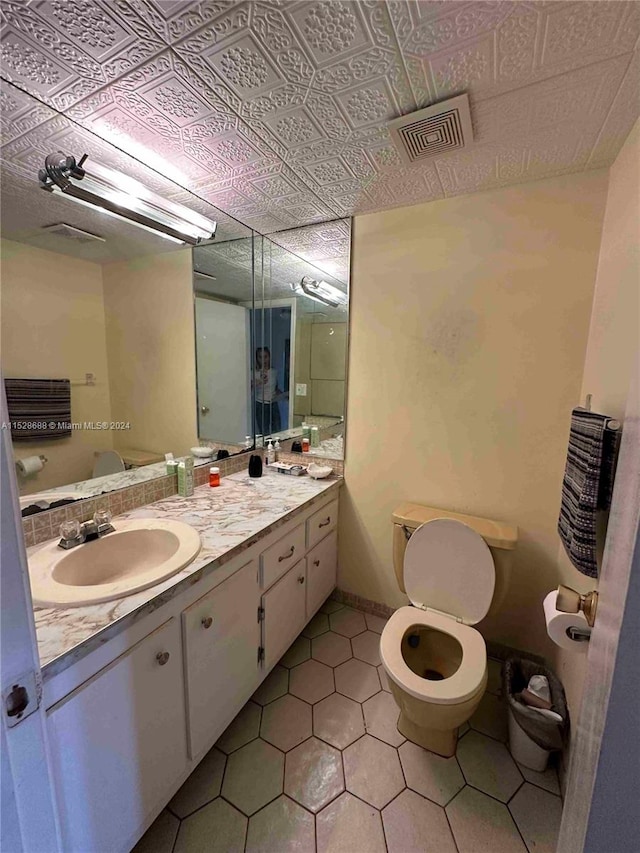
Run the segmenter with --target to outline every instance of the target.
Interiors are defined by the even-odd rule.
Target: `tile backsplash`
[[[177,475],[167,475],[146,482],[133,485],[99,496],[76,501],[67,505],[26,517],[22,521],[25,543],[27,547],[41,543],[58,536],[60,524],[65,521],[76,520],[83,522],[89,520],[98,509],[106,509],[114,516],[152,503],[177,493]],[[249,454],[242,454],[197,467],[194,472],[194,485],[201,486],[208,482],[210,465],[218,465],[222,477],[245,470],[248,465]]]

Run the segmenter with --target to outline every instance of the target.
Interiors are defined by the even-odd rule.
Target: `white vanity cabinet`
[[[178,592],[45,683],[50,741],[65,853],[128,853],[303,629],[337,584],[337,499],[302,510],[286,522],[270,530],[237,555]]]
[[[264,668],[268,671],[274,666],[306,624],[306,558],[303,558],[277,581],[261,598],[262,637],[262,653]]]
[[[258,607],[259,602],[258,563],[254,559],[229,578],[196,601],[182,613],[182,624],[188,718],[190,758],[199,758],[233,718],[242,704],[256,689],[262,676],[259,664],[260,629]]]
[[[306,600],[306,607],[307,619],[312,617],[336,586],[337,574],[337,534],[334,530],[308,552],[306,559],[307,565]]]
[[[171,797],[174,780],[186,770],[187,758],[182,656],[179,620],[171,618],[48,711],[49,738],[59,805],[64,853],[126,850],[135,843],[137,833],[159,803]]]

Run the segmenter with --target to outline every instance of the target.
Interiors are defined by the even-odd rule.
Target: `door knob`
[[[163,666],[169,661],[170,657],[170,653],[165,651],[166,652],[160,652],[156,655],[156,659],[159,665]]]
[[[213,622],[213,618],[209,616],[202,618],[201,623],[204,629],[209,629],[211,626]]]
[[[205,415],[209,413],[210,409],[208,406],[204,405],[203,404],[200,408],[201,413],[204,415]]]
[[[593,627],[596,617],[598,598],[598,592],[594,590],[583,595],[569,587],[559,584],[556,599],[556,609],[562,612],[573,613],[583,612],[589,626]]]

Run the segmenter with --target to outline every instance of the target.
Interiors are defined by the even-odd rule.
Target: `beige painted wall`
[[[610,170],[606,206],[582,385],[581,399],[592,393],[592,409],[623,420],[634,367],[640,359],[640,121],[635,126]],[[586,667],[586,656],[572,654],[559,649],[554,649],[555,664],[566,689],[570,707],[575,719],[579,707]],[[568,560],[563,548],[559,546],[559,564],[562,581],[584,593],[598,584],[577,571]]]
[[[195,347],[191,249],[103,265],[103,280],[113,420],[131,422],[131,430],[114,434],[114,448],[135,448],[164,453],[184,454],[197,443]]]
[[[544,595],[558,583],[558,542],[556,527],[570,413],[579,398],[606,192],[606,173],[600,171],[358,217],[354,224],[345,490],[340,502],[340,587],[393,607],[407,603],[394,581],[391,553],[391,511],[406,500],[517,523],[520,535],[508,597],[499,614],[481,627],[487,638],[543,654],[550,654],[541,605]]]
[[[97,264],[3,239],[1,245],[1,341],[2,365],[5,376],[21,378],[68,378],[74,381],[81,380],[88,371],[95,374],[98,382],[93,387],[73,385],[71,391],[71,417],[74,422],[111,420],[101,267]],[[21,494],[31,494],[48,488],[89,478],[94,464],[94,451],[112,448],[112,437],[109,432],[77,430],[70,437],[42,443],[16,442],[13,447],[16,459],[43,453],[49,461],[40,473],[19,482]]]

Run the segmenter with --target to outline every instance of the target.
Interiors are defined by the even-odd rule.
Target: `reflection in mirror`
[[[182,456],[198,445],[191,249],[166,238],[44,190],[38,185],[38,172],[51,152],[62,151],[78,158],[86,152],[93,161],[135,179],[155,193],[217,222],[216,242],[250,242],[252,231],[163,176],[170,173],[181,180],[180,172],[151,153],[137,160],[21,92],[19,101],[39,115],[37,127],[26,131],[19,121],[3,121],[2,194],[2,292],[1,332],[3,373],[8,382],[12,414],[45,422],[44,428],[12,435],[23,511],[28,513],[83,497],[93,496],[165,475],[164,453]],[[59,430],[58,422],[72,425]]]
[[[253,290],[253,239],[246,238],[197,247],[193,250],[198,412],[198,433],[201,444],[205,442],[216,449],[234,453],[253,446],[253,413],[251,379]]]
[[[348,280],[350,221],[344,220],[276,234],[263,240],[259,281],[260,301],[256,300],[255,323],[254,379],[256,402],[256,432],[257,436],[285,439],[308,436],[311,454],[343,459],[343,440],[348,332]],[[315,251],[323,256],[318,262],[322,268],[300,257],[284,246],[289,245],[312,255],[314,244],[321,246]],[[338,271],[342,277],[332,274],[331,269]]]

